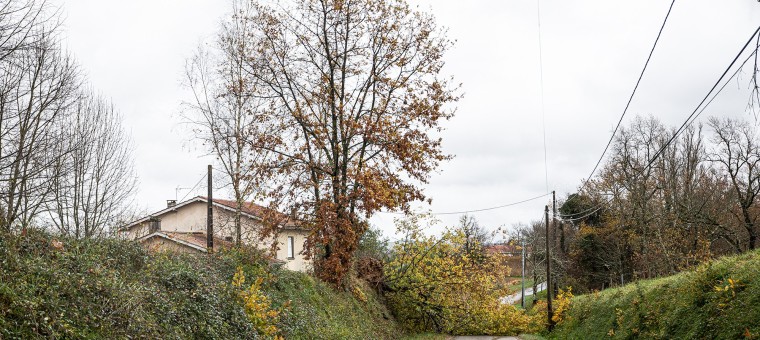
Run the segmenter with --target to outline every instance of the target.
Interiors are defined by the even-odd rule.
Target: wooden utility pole
[[[521,306],[524,310],[525,304],[525,299],[524,301],[525,293],[525,243],[524,236],[525,238],[524,234],[521,238],[521,270],[522,274],[521,287]],[[536,292],[533,293],[536,294]]]
[[[531,253],[532,260],[532,264],[531,268],[532,270],[533,284],[532,286],[533,290],[532,298],[533,296],[532,305],[535,306],[537,302],[538,286],[539,281],[538,280],[538,274],[537,270],[539,266],[538,265],[538,261],[536,252],[538,239],[537,232],[536,234],[533,250]]]
[[[554,231],[552,234],[552,246],[557,244],[557,219],[556,217],[557,213],[556,202],[556,198],[555,191],[552,191],[552,230]],[[555,277],[552,288],[555,297],[558,293],[558,281]],[[561,252],[561,250],[556,253],[557,257]],[[555,266],[555,270],[560,267]],[[559,256],[558,259],[559,261]]]
[[[548,329],[550,331],[554,328],[553,316],[552,303],[551,268],[550,241],[550,232],[549,215],[548,210],[549,212],[548,204],[545,207],[545,225],[546,233],[545,237],[546,241],[546,247],[545,251],[546,257],[545,261],[546,265],[546,280],[547,302],[547,307]]]
[[[207,251],[212,254],[213,250],[213,194],[212,171],[212,166],[208,164],[207,181],[207,185],[208,189],[207,198]]]

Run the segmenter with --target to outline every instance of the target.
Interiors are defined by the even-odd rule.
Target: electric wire
[[[205,173],[192,188],[187,192],[183,198],[178,201],[180,202],[184,201],[187,196],[194,191],[206,177]]]
[[[433,213],[433,215],[449,215],[464,214],[478,212],[493,210],[499,209],[524,203],[548,196],[551,194],[549,193],[538,196],[530,198],[524,200],[511,203],[493,207],[480,209],[469,210],[463,211],[451,212]]]
[[[736,70],[732,75],[723,85],[702,108],[687,125],[691,125],[706,109],[716,98],[725,88],[738,74],[744,67],[749,60],[758,53],[758,49],[755,49],[744,61]]]
[[[547,194],[549,193],[548,174],[547,148],[546,137],[546,121],[544,97],[543,65],[543,60],[541,28],[540,0],[537,0],[537,15],[538,31],[539,59],[540,81],[540,95],[542,118],[543,143],[544,155],[545,181],[545,186]]]
[[[647,171],[668,146],[672,143],[679,134],[696,119],[696,115],[704,111],[704,109],[700,111],[700,109],[705,103],[713,92],[723,80],[728,72],[732,69],[736,62],[745,51],[755,37],[760,31],[760,25],[749,38],[742,48],[712,87],[710,90],[700,102],[694,110],[687,118],[684,122],[676,131],[673,135],[657,152],[643,169],[641,172]],[[735,71],[734,75],[737,74]]]
[[[660,28],[656,38],[647,58],[644,66],[623,111],[603,151],[588,177],[582,184],[581,189],[577,190],[580,192],[582,189],[594,175],[614,139],[615,136],[620,127],[623,120],[628,110],[636,92],[639,86],[653,54],[673,8],[675,0],[673,0],[671,3],[666,15]]]
[[[611,203],[611,199],[604,199],[603,197],[602,201],[591,207],[585,210],[579,212],[567,214],[558,214],[559,217],[566,221],[570,221],[584,218],[591,215],[583,217],[576,217],[574,216],[582,215],[586,214],[590,212],[592,214],[597,211]],[[564,202],[570,201],[570,198]]]
[[[479,212],[494,210],[512,206],[517,205],[539,199],[550,195],[550,193],[546,193],[541,195],[510,203],[492,207],[486,208],[467,210],[462,211],[444,212],[433,212],[429,214],[433,215],[458,215]],[[384,213],[389,214],[404,215],[404,212],[381,212]]]
[[[574,222],[580,220],[582,220],[594,214],[603,208],[603,205],[599,205],[596,209],[587,214],[583,216],[570,219],[562,219],[563,222]]]
[[[558,214],[559,217],[564,219],[567,218],[575,218],[574,216],[578,215],[582,215],[594,210],[597,210],[605,204],[601,203],[594,206],[583,211],[569,214]]]

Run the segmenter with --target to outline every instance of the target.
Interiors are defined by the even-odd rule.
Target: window
[[[155,217],[152,217],[148,220],[149,224],[149,233],[153,233],[158,231],[161,230],[161,223],[160,225],[161,220]]]
[[[289,260],[295,259],[294,258],[294,237],[292,236],[288,236],[287,239],[287,256]]]

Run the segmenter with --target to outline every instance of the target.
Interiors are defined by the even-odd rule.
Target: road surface
[[[503,297],[500,299],[502,304],[514,304],[520,301],[521,296],[520,292],[515,293],[515,294]],[[546,289],[546,282],[543,282],[539,284],[537,288],[538,292],[540,292]],[[525,291],[525,295],[526,297],[532,295],[533,295],[533,289],[531,286],[530,288],[526,287]]]
[[[455,340],[519,340],[519,338],[518,337],[514,337],[506,336],[508,337],[488,336],[458,336],[453,338]]]

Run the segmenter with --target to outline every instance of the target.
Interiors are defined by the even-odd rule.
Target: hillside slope
[[[723,258],[699,266],[696,270],[658,279],[641,281],[618,288],[576,297],[566,319],[549,337],[562,339],[623,338],[683,339],[737,339],[741,338],[760,339],[760,250],[737,256]]]
[[[26,236],[0,236],[0,339],[71,338],[111,339],[118,338],[182,339],[189,338],[218,339],[259,339],[253,324],[243,309],[231,281],[237,268],[242,267],[249,283],[260,277],[266,278],[262,289],[276,308],[286,306],[276,326],[287,339],[384,339],[397,337],[398,329],[381,303],[365,288],[359,300],[352,293],[338,292],[304,274],[270,268],[263,260],[252,252],[228,252],[212,255],[148,254],[136,243],[116,240],[75,240],[51,236],[41,232],[31,232]],[[358,282],[354,289],[362,289]]]

